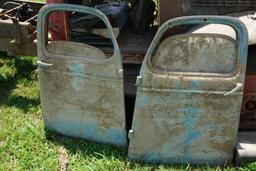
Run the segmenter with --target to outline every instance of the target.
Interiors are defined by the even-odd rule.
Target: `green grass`
[[[66,168],[69,170],[221,170],[221,168],[211,168],[207,166],[193,167],[188,165],[182,166],[164,166],[144,165],[126,160],[127,150],[115,148],[107,145],[101,145],[88,142],[84,140],[68,138],[48,130],[44,127],[41,112],[39,96],[38,72],[35,57],[7,57],[5,53],[0,53],[0,141],[0,170],[61,170]],[[225,170],[256,170],[256,163],[247,165],[242,168],[226,167]]]

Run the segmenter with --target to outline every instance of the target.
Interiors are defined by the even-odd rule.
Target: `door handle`
[[[224,94],[224,96],[226,96],[231,95],[235,93],[243,87],[243,84],[241,83],[237,83],[235,88],[233,89],[229,92]]]
[[[37,61],[38,66],[41,67],[47,68],[53,66],[53,64],[40,61]]]

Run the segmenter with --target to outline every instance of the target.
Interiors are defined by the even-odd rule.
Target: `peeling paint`
[[[80,77],[77,77],[75,76],[72,82],[72,86],[78,93],[81,89],[81,82],[84,80]],[[84,73],[84,70],[81,64],[79,64],[73,63],[75,64],[71,64],[70,67],[71,72],[78,73]]]
[[[39,67],[40,91],[42,110],[45,126],[50,129],[69,136],[81,138],[94,142],[110,144],[123,147],[127,147],[127,133],[124,127],[125,117],[124,101],[123,78],[118,72],[122,68],[120,51],[113,34],[111,26],[106,16],[96,9],[82,6],[62,4],[52,4],[44,6],[39,13],[38,29],[43,30],[38,35],[38,42],[39,60],[52,64],[47,67]],[[108,29],[115,48],[113,56],[108,59],[100,49],[86,44],[64,41],[54,41],[47,45],[46,30],[45,26],[49,12],[61,10],[82,12],[96,16],[104,22]]]
[[[137,89],[137,94],[132,129],[135,135],[130,140],[128,155],[130,159],[154,163],[175,163],[210,164],[219,165],[232,161],[236,142],[243,91],[242,88],[232,95],[228,96],[223,95],[236,87],[237,82],[244,83],[246,64],[241,61],[247,58],[246,48],[248,47],[247,34],[245,27],[237,20],[232,18],[211,16],[213,17],[203,16],[201,17],[183,17],[171,20],[167,22],[160,28],[153,41],[144,60],[140,74],[143,79],[142,83]],[[165,39],[173,44],[165,44],[166,40],[159,44],[163,34],[171,27],[178,25],[191,24],[200,24],[218,23],[230,25],[236,29],[238,38],[237,42],[233,41],[220,40],[217,35],[209,34],[198,35],[176,35],[175,39],[169,38]],[[222,53],[216,48],[214,59],[210,61],[209,52],[213,50],[205,48],[207,41],[203,44],[200,40],[204,41],[207,36],[207,40],[219,40],[217,41],[209,41],[209,47],[227,47],[220,44],[227,42],[232,49],[226,51],[222,48]],[[228,71],[220,69],[217,74],[215,65],[222,64],[223,55],[230,52],[229,59],[225,65],[235,65]],[[204,52],[200,58],[194,58],[201,50],[202,47]],[[207,62],[205,61],[200,61],[201,57],[208,58]],[[179,64],[182,64],[184,71],[180,70]],[[206,72],[210,68],[214,69],[214,72]],[[185,36],[187,40],[193,40],[192,42],[188,41],[183,41]],[[198,50],[195,53],[190,50],[195,50],[192,46]],[[178,60],[174,60],[177,54],[179,56]],[[167,62],[160,63],[163,61],[170,61],[170,66]],[[165,52],[158,49],[165,49]],[[179,51],[182,46],[183,50]],[[215,55],[219,53],[222,55]]]

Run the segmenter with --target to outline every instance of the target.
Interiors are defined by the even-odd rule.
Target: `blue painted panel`
[[[123,81],[121,58],[120,51],[115,38],[110,24],[106,16],[101,12],[92,8],[82,6],[66,4],[51,4],[43,7],[39,13],[38,30],[40,30],[38,37],[38,55],[40,62],[39,70],[40,84],[40,93],[43,115],[45,126],[53,130],[61,133],[65,135],[81,138],[100,143],[105,143],[123,147],[127,147],[127,135],[125,125],[125,119]],[[114,55],[108,59],[101,50],[86,44],[80,44],[73,42],[63,42],[59,41],[53,42],[47,45],[47,18],[51,11],[74,11],[93,15],[99,18],[105,23],[114,46]]]
[[[183,17],[171,20],[167,22],[160,28],[151,45],[144,60],[140,74],[142,81],[138,88],[131,134],[128,155],[130,159],[154,163],[168,163],[217,164],[217,165],[232,161],[236,142],[240,112],[241,108],[243,91],[241,87],[227,96],[223,95],[236,87],[237,83],[243,84],[245,75],[248,43],[248,36],[244,25],[239,21],[233,18],[227,17],[209,16]],[[187,72],[173,71],[172,68],[163,70],[154,67],[153,63],[154,59],[161,56],[156,56],[162,36],[168,29],[178,25],[191,24],[204,24],[217,23],[231,26],[237,32],[237,42],[233,41],[235,50],[237,55],[233,55],[236,64],[234,70],[230,73],[217,73]],[[187,53],[188,56],[184,56],[184,63],[193,59],[193,53]],[[210,60],[205,63],[201,63],[197,65],[214,65]],[[171,55],[173,49],[171,44],[166,48]],[[203,34],[203,38],[218,36],[210,34]],[[174,67],[177,60],[171,60],[170,62]],[[190,44],[200,47],[197,41]],[[212,60],[221,60],[221,55]],[[179,36],[184,38],[184,35],[177,35],[177,41],[179,41]],[[194,67],[193,72],[198,70]],[[197,35],[199,39],[201,35]]]

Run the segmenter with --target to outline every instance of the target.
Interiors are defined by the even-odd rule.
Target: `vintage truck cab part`
[[[229,17],[206,16],[202,17],[187,17],[170,20],[161,27],[152,42],[145,58],[136,84],[138,88],[134,115],[131,129],[129,129],[125,113],[123,84],[124,80],[120,49],[116,40],[109,22],[105,15],[96,9],[74,5],[54,4],[43,8],[39,16],[38,28],[39,32],[38,39],[38,49],[42,107],[44,119],[46,126],[66,135],[85,138],[93,141],[127,147],[128,143],[126,138],[128,130],[129,144],[129,158],[149,162],[184,163],[188,162],[198,164],[206,163],[215,164],[222,164],[227,161],[231,162],[233,157],[235,145],[243,94],[243,88],[246,71],[248,40],[248,34],[245,26],[239,20]],[[85,44],[74,42],[55,41],[48,43],[47,38],[47,18],[50,12],[58,10],[83,12],[98,17],[107,27],[114,49],[112,56],[106,56],[100,48]],[[172,27],[189,24],[212,24],[210,23],[227,25],[235,29],[236,39],[225,35],[206,33],[185,33],[174,36],[169,36],[161,41],[165,32]],[[197,154],[193,153],[196,148]]]
[[[55,67],[59,59],[71,59],[69,60],[63,60],[54,71],[58,76],[54,76],[55,82],[48,85],[44,88],[47,96],[47,91],[53,91],[52,87],[61,87],[65,90],[69,90],[76,87],[78,92],[81,91],[81,84],[87,85],[86,88],[91,87],[95,87],[95,90],[107,84],[108,90],[113,93],[109,93],[106,89],[94,93],[99,94],[106,92],[109,96],[108,98],[102,98],[98,106],[100,110],[97,111],[93,108],[94,104],[93,100],[100,100],[95,97],[91,102],[87,103],[87,107],[81,108],[81,104],[74,104],[75,101],[82,101],[86,98],[72,99],[67,103],[62,104],[73,106],[71,109],[78,113],[85,110],[90,110],[90,112],[97,115],[109,109],[109,112],[115,113],[119,110],[122,111],[117,118],[118,125],[113,124],[111,118],[106,120],[106,117],[100,116],[99,117],[100,124],[85,124],[75,124],[80,121],[80,119],[69,117],[65,124],[60,122],[53,127],[49,124],[50,120],[45,119],[48,124],[47,126],[57,130],[62,130],[65,134],[82,137],[83,131],[74,132],[71,128],[75,125],[76,130],[88,130],[88,132],[92,132],[99,126],[108,127],[110,131],[102,139],[98,138],[101,136],[87,134],[86,138],[94,141],[114,144],[122,146],[126,146],[127,142],[124,137],[126,137],[126,131],[130,130],[131,117],[124,116],[124,107],[127,112],[133,113],[134,104],[126,101],[133,99],[136,92],[135,82],[141,68],[141,64],[144,59],[146,53],[152,40],[155,35],[157,30],[152,30],[142,35],[136,34],[128,30],[115,41],[116,36],[111,34],[111,42],[115,47],[115,52],[113,49],[104,47],[99,50],[91,45],[86,46],[79,43],[61,42],[52,42],[46,47],[40,46],[39,56],[42,55],[42,60],[38,62],[39,66],[41,69],[41,78],[47,80],[53,77],[48,73],[54,65]],[[252,1],[232,1],[220,3],[220,1],[200,1],[176,0],[172,1],[166,0],[161,0],[159,3],[159,14],[158,23],[162,24],[169,19],[185,15],[206,14],[224,14],[247,11],[243,14],[237,16],[242,20],[245,19],[250,21],[245,23],[249,34],[249,61],[247,69],[247,74],[252,75],[256,73],[253,69],[253,57],[255,57],[255,41],[254,36],[256,24],[250,24],[256,22],[253,18],[254,12],[247,12],[251,10],[255,10],[255,3]],[[223,40],[224,38],[232,46],[232,40],[236,39],[235,33],[232,28],[221,25],[214,25],[215,34],[224,34]],[[205,33],[208,35],[212,25],[200,26],[194,26],[186,32],[192,36],[193,32],[195,37],[198,33]],[[67,78],[70,79],[70,73],[74,73],[77,78],[72,81],[72,85],[69,87],[65,84],[59,83],[57,77],[61,77],[61,73],[68,74]],[[99,67],[105,64],[110,66],[105,68],[105,70],[96,67],[96,63],[93,67],[93,59],[88,64],[86,59],[84,59],[84,55],[80,54],[84,54],[90,57],[99,57],[97,62]],[[242,145],[238,146],[238,153],[244,160],[244,154],[248,154],[245,148],[247,144],[244,138],[240,138]],[[225,92],[229,95],[237,91],[241,91],[241,82],[237,82],[230,86],[230,91]],[[124,82],[124,89],[127,99],[125,100],[126,108],[120,104],[124,103],[121,85],[123,85],[117,81]],[[142,75],[140,75],[137,80],[137,86],[140,87],[144,80]],[[88,81],[83,83],[84,70],[82,65],[86,66],[86,78],[93,81]],[[252,141],[253,131],[249,134],[240,134]],[[168,65],[163,62],[157,68],[166,70]],[[61,121],[62,116],[54,115],[53,119],[54,122]],[[49,102],[47,97],[45,97],[46,100],[42,99],[42,103],[51,105],[56,102]],[[128,136],[133,137],[138,132],[132,128]],[[227,36],[232,38],[227,38],[221,29],[226,29],[231,30]],[[57,96],[54,98],[64,99],[64,96],[72,97],[72,95],[65,94],[61,94],[62,97]],[[114,104],[113,100],[108,101],[112,97],[119,99],[118,103]],[[89,118],[91,117],[90,123],[97,123],[90,114]],[[165,6],[169,8],[171,2],[173,10],[165,10]],[[117,135],[124,138],[120,138],[118,142],[114,140]],[[160,153],[161,154],[159,158],[164,160],[164,155],[169,155]],[[255,157],[252,151],[247,157]],[[117,53],[116,43],[119,47],[120,54]],[[88,91],[84,90],[85,96],[89,97]],[[68,110],[65,110],[64,114],[68,117]],[[136,158],[132,153],[130,153],[130,158]],[[146,160],[150,161],[149,155],[148,153]],[[83,61],[81,65],[75,65],[81,61]],[[109,86],[115,81],[115,86]],[[108,81],[101,78],[108,77]],[[106,59],[106,61],[100,62],[102,59]],[[82,93],[76,93],[77,97]],[[113,56],[113,51],[115,57],[109,58],[109,57]],[[70,127],[64,125],[72,124]],[[94,90],[92,88],[91,93],[93,94]],[[116,66],[111,69],[111,65]],[[67,57],[61,54],[65,53]],[[124,72],[124,78],[121,76]],[[228,156],[230,161],[230,152]],[[125,124],[124,119],[128,122]],[[77,47],[81,47],[78,51]],[[116,56],[120,56],[119,60]],[[69,66],[72,62],[73,66]],[[61,106],[60,102],[57,106]],[[162,61],[156,61],[156,63],[160,62]],[[62,72],[66,70],[67,68],[67,72]],[[110,29],[107,30],[111,33]],[[55,112],[59,112],[64,109]],[[114,130],[120,130],[115,132]]]
[[[237,132],[243,91],[243,87],[246,70],[248,39],[247,31],[244,25],[236,19],[229,17],[205,16],[199,16],[195,17],[183,17],[170,20],[163,24],[153,40],[145,58],[141,69],[140,76],[142,80],[138,87],[131,132],[128,156],[133,159],[149,162],[186,163],[200,164],[205,163],[219,165],[223,164],[227,161],[232,161],[234,148],[236,143],[235,136]],[[224,24],[233,28],[236,33],[237,40],[224,35],[207,33],[190,34],[186,33],[168,37],[161,41],[165,32],[172,28],[180,25],[199,24]]]

